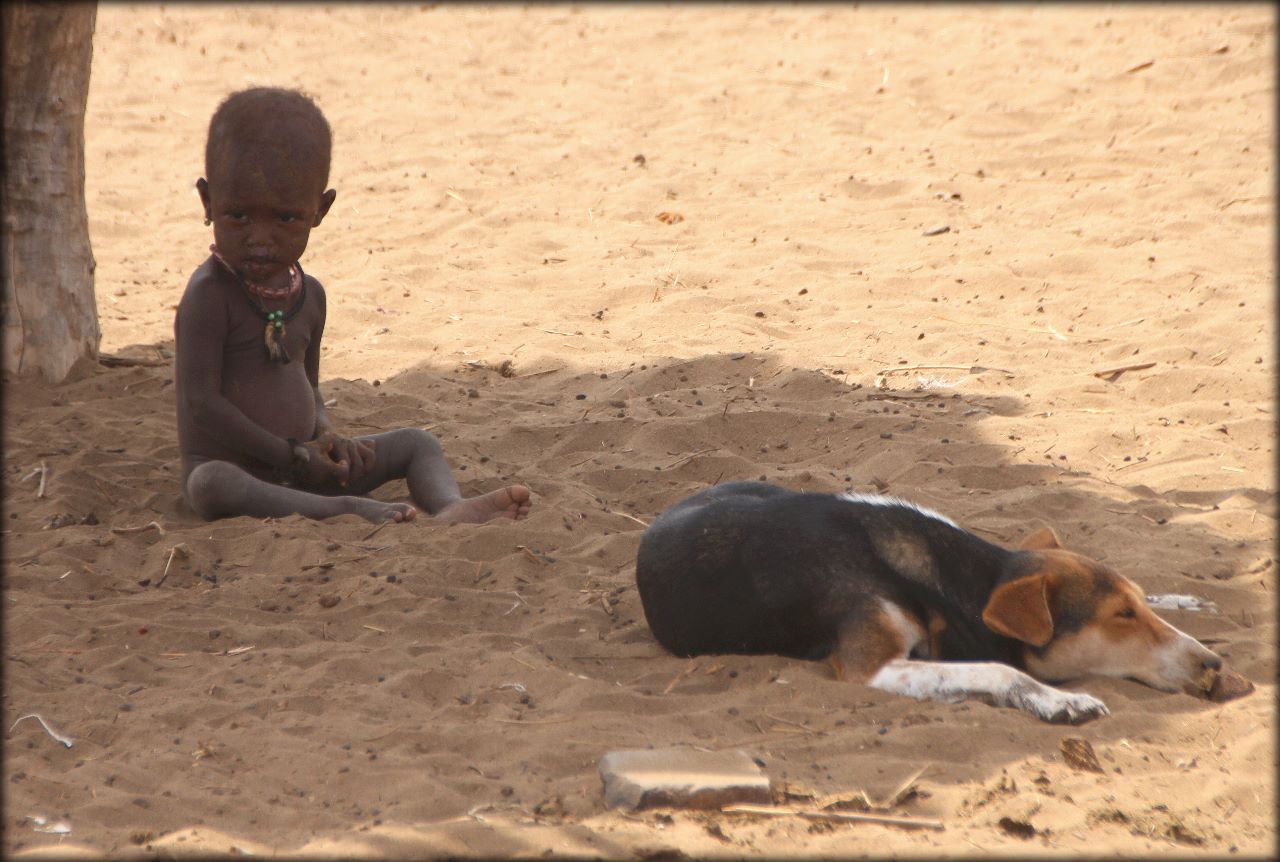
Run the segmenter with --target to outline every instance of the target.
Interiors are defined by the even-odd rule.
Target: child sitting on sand
[[[227,516],[277,517],[297,513],[314,519],[354,513],[374,522],[413,520],[413,505],[379,502],[362,495],[390,480],[405,478],[414,503],[444,522],[483,522],[496,517],[523,518],[531,506],[529,489],[517,484],[477,497],[463,499],[436,438],[425,430],[406,428],[367,437],[345,438],[335,431],[318,388],[320,352],[326,312],[325,289],[298,266],[312,228],[319,225],[335,200],[336,190],[327,189],[331,150],[331,129],[315,103],[297,91],[257,87],[232,94],[218,107],[209,126],[204,177],[196,182],[207,222],[215,229],[211,256],[191,275],[175,319],[177,424],[182,461],[184,499],[206,520]]]

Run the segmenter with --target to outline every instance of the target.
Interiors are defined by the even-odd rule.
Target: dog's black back
[[[795,492],[760,482],[735,482],[705,490],[665,510],[643,534],[637,557],[637,586],[648,623],[659,643],[680,656],[713,653],[769,653],[816,660],[828,656],[838,643],[841,628],[874,609],[876,599],[886,598],[924,620],[930,608],[953,608],[946,621],[949,657],[1001,657],[1009,647],[981,624],[981,609],[1009,553],[907,503],[861,502],[827,494]]]

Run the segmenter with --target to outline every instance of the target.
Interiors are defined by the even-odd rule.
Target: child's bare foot
[[[479,496],[459,500],[444,507],[434,515],[435,519],[453,523],[481,523],[500,517],[518,520],[526,517],[531,507],[531,494],[527,487],[520,485],[514,485]]]
[[[417,511],[413,506],[402,503],[387,503],[363,497],[347,497],[351,502],[351,511],[373,523],[382,523],[387,521],[404,522],[414,520]]]

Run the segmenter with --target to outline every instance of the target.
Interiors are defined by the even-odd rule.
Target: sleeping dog
[[[711,653],[775,654],[830,662],[837,675],[893,693],[946,702],[974,699],[1024,710],[1045,721],[1080,723],[1109,713],[1103,702],[1087,694],[1063,691],[1047,684],[1091,673],[1130,678],[1165,691],[1209,692],[1222,662],[1218,656],[1150,611],[1138,586],[1101,563],[1063,549],[1050,529],[1038,531],[1012,551],[985,541],[941,515],[897,499],[853,494],[798,493],[760,482],[734,482],[707,489],[665,510],[644,533],[638,552],[636,579],[646,618],[659,643],[682,657]]]

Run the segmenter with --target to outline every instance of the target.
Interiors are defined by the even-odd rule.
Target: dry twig
[[[132,527],[115,527],[111,528],[111,532],[119,534],[126,534],[139,533],[153,528],[157,530],[160,536],[165,536],[165,531],[161,524],[154,520],[144,525]]]
[[[1117,367],[1093,372],[1093,376],[1106,380],[1108,382],[1113,382],[1124,373],[1130,371],[1142,370],[1153,367],[1157,363],[1153,362],[1147,362]]]
[[[912,791],[915,783],[923,774],[928,769],[931,764],[927,763],[899,785],[892,794],[888,797],[878,807],[885,809],[891,809],[895,807],[908,797]]]
[[[366,541],[370,539],[389,524],[394,522],[390,519],[388,519],[377,525],[374,529],[364,536],[362,537],[362,541]]]
[[[56,732],[40,715],[32,713],[20,716],[10,728],[10,732],[22,721],[31,718],[36,719],[50,736],[68,748],[73,747],[73,740]]]
[[[541,554],[532,550],[526,546],[522,545],[517,545],[516,548],[522,551],[532,559],[537,562],[543,565],[550,565],[550,562]]]
[[[870,392],[865,396],[867,400],[922,400],[942,397],[933,392],[914,393]]]
[[[807,733],[815,733],[816,731],[798,722],[790,720],[766,712],[762,714],[771,720],[785,724],[791,725]]]
[[[671,469],[697,457],[717,451],[721,447],[713,447],[695,452],[680,458],[663,468],[665,469]]]
[[[662,692],[664,695],[669,694],[672,689],[682,680],[694,672],[698,666],[697,662],[693,661],[680,673],[669,682]]]
[[[189,547],[184,543],[180,543],[172,548],[161,578],[154,584],[157,588],[161,586],[167,578],[169,574],[171,565],[175,557],[178,556],[185,558],[189,556]]]
[[[921,828],[943,831],[945,827],[940,821],[893,816],[860,814],[841,812],[815,811],[811,810],[743,804],[734,804],[720,808],[723,813],[744,813],[778,817],[789,816],[796,816],[808,819],[875,823],[910,828]]]
[[[151,359],[119,356],[110,354],[99,354],[98,363],[106,367],[159,367],[171,364],[169,359]]]
[[[957,365],[916,365],[914,366],[902,366],[893,368],[883,369],[877,373],[877,376],[887,376],[891,374],[904,373],[920,370],[959,370],[975,375],[993,371],[998,372],[1010,377],[1015,376],[1013,372],[1004,369],[974,365],[961,366]]]
[[[647,528],[649,524],[641,519],[625,512],[617,511],[613,511],[610,513],[625,517]]]
[[[512,379],[522,379],[554,373],[563,369],[560,368],[550,368],[518,375],[517,375]]]

